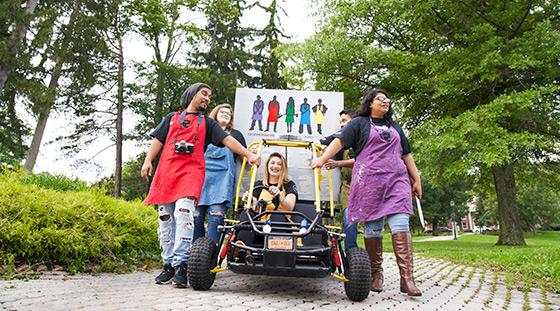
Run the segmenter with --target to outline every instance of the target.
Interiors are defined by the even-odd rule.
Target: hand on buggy
[[[258,152],[258,148],[254,146],[253,146],[248,149],[249,153],[248,159],[248,161],[250,165],[255,165],[258,167],[260,166],[261,162],[260,156]],[[253,160],[253,162],[249,161],[252,160]],[[249,157],[250,155],[250,159]]]
[[[311,164],[311,168],[315,169],[316,168],[322,168],[325,164],[326,160],[322,158],[324,157],[320,157],[312,160]]]
[[[330,159],[326,162],[325,167],[325,168],[329,170],[338,167],[338,165],[337,161],[333,160],[334,159]]]
[[[251,166],[255,165],[258,167],[260,164],[260,156],[255,152],[251,152],[247,153],[247,158],[248,162]]]

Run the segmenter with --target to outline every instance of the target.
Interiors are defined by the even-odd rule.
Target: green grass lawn
[[[460,236],[458,240],[414,242],[414,253],[426,256],[449,260],[453,262],[477,267],[497,269],[506,273],[507,278],[513,282],[515,286],[523,288],[527,286],[543,288],[560,294],[560,232],[547,231],[534,234],[527,234],[525,238],[527,246],[514,247],[510,246],[496,246],[498,235],[483,235],[477,234]],[[384,252],[392,252],[390,234],[384,234]],[[414,237],[414,240],[426,239],[426,236]],[[359,242],[363,248],[363,242],[360,236]]]

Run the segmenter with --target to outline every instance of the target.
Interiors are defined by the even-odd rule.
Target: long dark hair
[[[370,105],[374,98],[380,93],[384,94],[389,99],[389,93],[385,90],[380,88],[376,88],[368,92],[362,99],[360,108],[356,111],[356,115],[360,116],[371,117],[371,109]],[[389,108],[388,112],[384,115],[383,119],[387,126],[391,126],[394,122],[392,117],[393,113],[392,104],[393,103],[389,104]]]

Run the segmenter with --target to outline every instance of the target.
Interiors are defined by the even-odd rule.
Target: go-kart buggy
[[[293,211],[268,210],[264,208],[269,202],[260,200],[256,205],[261,207],[254,218],[248,213],[252,203],[252,195],[249,195],[244,209],[240,213],[247,213],[248,220],[240,222],[238,210],[242,178],[246,167],[246,159],[244,159],[241,168],[234,207],[234,220],[225,219],[226,225],[217,227],[222,235],[218,246],[208,237],[199,238],[192,245],[187,271],[190,284],[194,290],[208,290],[212,285],[217,274],[227,269],[237,273],[297,277],[319,277],[332,276],[343,282],[346,295],[350,300],[361,301],[367,298],[370,292],[371,274],[368,254],[362,248],[352,248],[346,254],[341,246],[345,236],[339,226],[334,226],[335,209],[333,199],[331,172],[327,170],[330,202],[330,211],[326,212],[326,203],[322,209],[320,198],[319,182],[320,169],[314,169],[315,204],[297,201]],[[251,143],[248,148],[258,145],[258,155],[264,147],[275,146],[295,148],[305,148],[311,150],[313,159],[325,147],[311,142],[279,141],[263,141]],[[235,238],[241,230],[251,230],[257,235],[262,236],[264,243],[247,245],[236,242]],[[274,214],[291,215],[291,222],[261,221],[262,217]],[[250,173],[249,194],[255,189],[256,171],[255,165]],[[242,260],[236,256],[241,251],[248,255]],[[323,215],[329,221],[329,225],[323,224]],[[228,262],[223,268],[224,261]]]

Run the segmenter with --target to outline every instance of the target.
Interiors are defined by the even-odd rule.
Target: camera
[[[191,143],[187,143],[186,141],[182,140],[178,142],[175,142],[175,152],[179,154],[189,154],[193,152],[194,150],[194,145]]]

